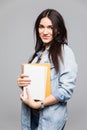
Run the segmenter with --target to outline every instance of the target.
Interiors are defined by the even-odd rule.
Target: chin
[[[43,40],[43,42],[47,44],[51,42],[52,41]]]

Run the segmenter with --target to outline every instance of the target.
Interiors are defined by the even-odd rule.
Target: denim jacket
[[[62,48],[63,56],[63,63],[60,58],[59,60],[60,64],[59,65],[60,67],[59,72],[56,72],[53,64],[49,59],[48,56],[48,50],[46,50],[42,59],[41,59],[40,63],[50,63],[51,67],[50,69],[51,71],[51,92],[53,96],[57,99],[58,99],[59,102],[56,104],[49,106],[46,107],[40,111],[39,122],[38,128],[34,130],[62,130],[62,129],[65,124],[67,120],[67,101],[72,97],[73,91],[76,86],[77,73],[78,69],[74,54],[72,50],[68,45],[64,45]],[[31,130],[30,117],[30,108],[26,104],[22,103],[22,109],[21,118],[22,130]],[[38,59],[42,52],[41,51],[37,53],[37,55],[33,61],[33,63],[37,62]]]

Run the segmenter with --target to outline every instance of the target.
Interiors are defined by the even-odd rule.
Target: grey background
[[[68,40],[69,44],[72,48],[75,54],[79,69],[78,77],[77,82],[77,86],[75,90],[72,98],[68,103],[69,120],[68,121],[65,130],[83,130],[87,129],[86,120],[87,122],[87,68],[86,70],[87,64],[87,11],[87,0],[42,0],[44,1],[38,0],[0,0],[0,130],[21,130],[20,123],[21,107],[21,103],[19,97],[19,95],[21,91],[18,87],[17,84],[17,78],[18,76],[21,72],[21,64],[27,62],[29,57],[32,53],[34,48],[33,27],[35,21],[39,13],[44,9],[49,8],[53,8],[58,10],[62,15],[64,17],[68,32]]]

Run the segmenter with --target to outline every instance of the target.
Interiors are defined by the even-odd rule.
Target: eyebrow
[[[49,25],[46,27],[53,27],[53,25]],[[42,24],[40,24],[38,25],[44,27],[44,25]]]

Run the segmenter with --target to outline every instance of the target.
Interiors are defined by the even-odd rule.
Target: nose
[[[45,28],[44,27],[43,34],[48,34],[48,30],[49,29]]]

